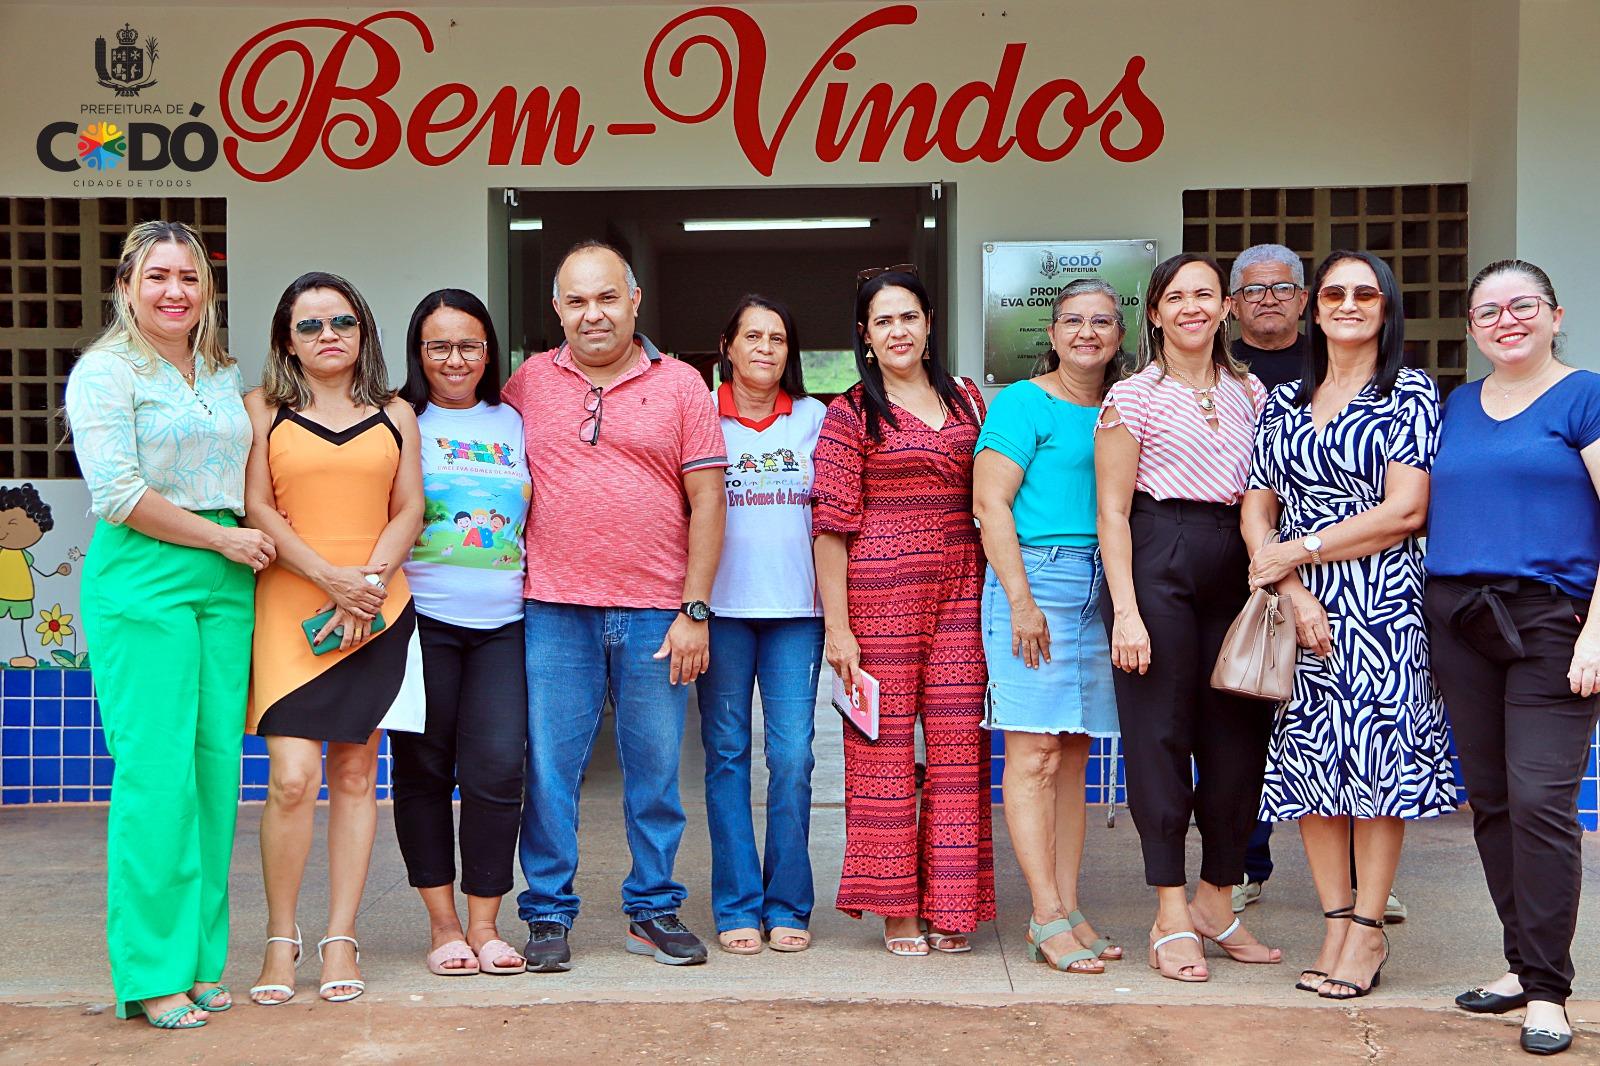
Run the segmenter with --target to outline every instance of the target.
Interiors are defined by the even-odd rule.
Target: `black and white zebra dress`
[[[1423,609],[1424,556],[1416,537],[1364,558],[1300,567],[1300,579],[1328,613],[1334,653],[1326,659],[1300,649],[1291,701],[1275,726],[1269,750],[1260,813],[1262,820],[1292,820],[1306,815],[1423,818],[1453,811],[1456,797],[1443,704],[1432,681]],[[1424,373],[1405,367],[1387,398],[1369,384],[1319,433],[1314,426],[1310,406],[1298,407],[1291,401],[1300,382],[1280,386],[1270,393],[1255,444],[1249,488],[1275,490],[1281,505],[1279,532],[1284,541],[1302,538],[1382,503],[1389,462],[1430,470],[1437,447],[1440,411],[1437,388]]]

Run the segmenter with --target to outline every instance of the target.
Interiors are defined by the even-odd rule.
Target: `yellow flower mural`
[[[74,615],[62,613],[62,605],[58,603],[51,608],[41,611],[39,624],[35,627],[42,645],[47,646],[53,644],[60,645],[64,643],[64,638],[72,636],[75,632],[71,626]]]

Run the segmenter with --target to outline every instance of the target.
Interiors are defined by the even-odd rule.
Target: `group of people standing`
[[[1526,1010],[1525,1049],[1563,1051],[1580,872],[1576,796],[1598,707],[1600,639],[1588,626],[1600,557],[1600,377],[1557,360],[1562,312],[1546,274],[1522,260],[1491,263],[1470,283],[1468,331],[1494,370],[1449,398],[1406,362],[1400,290],[1381,258],[1335,251],[1306,285],[1299,258],[1275,245],[1250,249],[1228,276],[1208,257],[1174,255],[1151,275],[1130,368],[1121,297],[1096,278],[1068,283],[1052,307],[1048,365],[992,397],[946,367],[927,290],[908,265],[861,272],[854,311],[858,383],[826,407],[805,394],[797,325],[780,301],[746,296],[723,329],[717,391],[635,331],[640,286],[615,248],[583,241],[560,261],[551,298],[567,339],[500,380],[500,347],[484,304],[456,288],[423,297],[406,332],[407,381],[391,391],[370,308],[345,279],[306,273],[278,301],[262,387],[249,393],[219,339],[214,284],[200,239],[181,223],[144,223],[128,236],[113,291],[114,321],[73,368],[66,409],[99,522],[82,595],[115,780],[109,825],[108,943],[120,1014],[187,1029],[233,1004],[221,978],[242,726],[266,737],[272,770],[260,835],[269,929],[255,1003],[288,1002],[304,946],[296,909],[325,764],[330,895],[319,995],[340,1002],[363,994],[355,923],[374,834],[377,737],[392,735],[396,836],[431,925],[426,967],[440,976],[568,970],[578,862],[578,792],[608,701],[614,710],[631,870],[622,886],[626,949],[674,966],[706,961],[706,946],[678,919],[679,759],[689,683],[697,682],[718,945],[732,954],[808,949],[814,894],[808,847],[815,695],[823,661],[850,687],[870,673],[879,690],[878,736],[844,725],[846,847],[837,907],[882,918],[884,948],[899,956],[970,952],[977,924],[995,918],[988,731],[1005,733],[1004,814],[1031,897],[1028,955],[1068,974],[1099,974],[1125,955],[1078,910],[1090,740],[1121,735],[1131,808],[1157,904],[1146,955],[1164,978],[1207,981],[1206,939],[1239,963],[1282,962],[1232,915],[1257,820],[1298,822],[1326,922],[1322,947],[1295,987],[1344,1000],[1377,987],[1388,948],[1382,926],[1407,821],[1455,809],[1449,749],[1453,726],[1486,874],[1505,932],[1508,973],[1457,999],[1469,1011]],[[1291,699],[1278,708],[1210,687],[1211,664],[1250,590],[1266,585],[1293,605],[1299,650]],[[1256,367],[1288,362],[1272,390],[1227,345],[1230,313],[1293,324]],[[751,812],[752,704],[759,687],[768,775],[765,841],[758,846]],[[527,884],[517,903],[529,937],[519,952],[496,929],[516,852]],[[1183,847],[1192,818],[1202,834],[1202,867],[1191,895]]]

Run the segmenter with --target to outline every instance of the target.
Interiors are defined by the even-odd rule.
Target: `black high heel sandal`
[[[1318,996],[1334,1000],[1346,1000],[1364,997],[1380,985],[1382,967],[1386,962],[1389,955],[1389,943],[1386,932],[1383,932],[1384,954],[1368,985],[1363,987],[1353,982],[1329,977],[1324,983],[1351,990],[1351,995],[1335,995],[1319,991]],[[1384,927],[1383,920],[1373,920],[1353,913],[1348,917],[1356,924],[1382,931]]]
[[[1305,983],[1303,977],[1308,974],[1314,975],[1326,981],[1329,975],[1323,971],[1308,968],[1301,971],[1302,979],[1294,983],[1295,989],[1314,993],[1318,993],[1322,980],[1312,984]],[[1354,903],[1345,907],[1323,913],[1324,918],[1329,919],[1352,918],[1354,911]]]

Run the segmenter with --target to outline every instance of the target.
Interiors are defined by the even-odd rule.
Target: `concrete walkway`
[[[630,864],[621,823],[619,777],[609,729],[603,736],[583,796],[582,866],[577,885],[586,905],[573,933],[574,968],[569,974],[466,979],[434,977],[425,972],[426,929],[422,907],[406,880],[385,804],[360,925],[368,1005],[506,1006],[555,1001],[788,1000],[922,1000],[942,1003],[1233,1004],[1335,1011],[1341,1008],[1292,989],[1298,967],[1313,961],[1322,925],[1296,834],[1290,826],[1273,836],[1278,871],[1246,918],[1256,935],[1285,949],[1283,966],[1244,966],[1214,954],[1210,983],[1188,987],[1160,979],[1143,961],[1154,896],[1143,884],[1136,833],[1125,809],[1108,830],[1102,809],[1092,809],[1081,906],[1103,932],[1126,946],[1129,957],[1100,977],[1059,974],[1026,961],[1023,944],[1029,901],[997,807],[995,822],[1000,921],[979,929],[972,954],[901,960],[882,950],[879,921],[851,921],[832,908],[843,843],[841,724],[825,704],[819,704],[812,848],[819,897],[810,952],[736,957],[713,949],[708,966],[672,969],[624,952],[618,888]],[[103,809],[91,807],[28,807],[0,812],[0,896],[7,916],[0,951],[0,1002],[41,1005],[104,1004],[111,998],[101,944],[103,907]],[[1392,954],[1380,993],[1362,1001],[1362,1007],[1443,1007],[1459,990],[1500,974],[1499,936],[1464,813],[1412,827],[1398,885],[1412,920],[1391,930]],[[257,852],[260,806],[242,809],[233,872],[233,949],[226,981],[240,991],[255,979],[265,921]],[[677,867],[691,893],[682,918],[710,942],[713,932],[708,900],[709,850],[705,826],[697,720],[692,705],[681,778],[690,822]],[[1578,935],[1580,971],[1572,1020],[1600,1020],[1600,973],[1591,947],[1600,937],[1593,892],[1600,883],[1600,840],[1585,848],[1586,901]],[[312,857],[299,915],[308,947],[324,932],[326,855],[319,848]],[[510,897],[502,913],[501,933],[519,947],[525,935]],[[318,970],[312,957],[299,973],[300,999],[314,1001]],[[1193,869],[1198,868],[1197,841],[1191,837]]]

